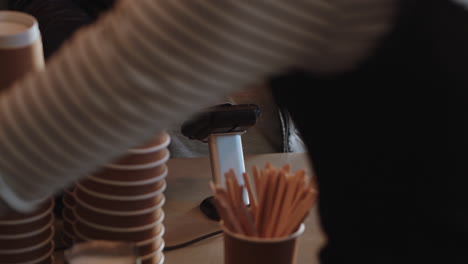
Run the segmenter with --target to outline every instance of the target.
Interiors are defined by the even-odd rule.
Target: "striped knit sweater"
[[[224,97],[271,74],[293,67],[301,67],[318,73],[329,74],[350,70],[371,54],[381,38],[391,29],[396,7],[396,0],[369,0],[225,1],[140,0],[136,1],[121,1],[111,12],[104,14],[96,24],[82,29],[50,60],[44,71],[28,75],[0,96],[0,195],[4,203],[0,213],[6,210],[5,206],[24,212],[30,211],[45,198],[105,163],[147,140],[174,122],[180,122],[199,109],[214,104]]]

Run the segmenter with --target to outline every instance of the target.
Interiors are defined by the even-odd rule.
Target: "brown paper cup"
[[[33,264],[54,264],[55,262],[54,256],[53,255],[49,257],[42,261],[35,263]],[[18,263],[21,264],[32,264],[30,263]]]
[[[298,230],[290,236],[283,238],[262,238],[248,237],[238,234],[232,232],[223,226],[224,236],[224,264],[294,264],[296,263],[297,247],[297,240],[303,233],[305,228],[303,223],[301,224]]]
[[[162,188],[166,184],[162,177],[160,180],[156,180],[147,184],[139,185],[132,184],[131,182],[124,182],[121,184],[115,184],[111,182],[107,182],[97,181],[92,178],[88,177],[79,183],[82,190],[84,188],[90,191],[99,193],[103,198],[103,195],[116,196],[139,196],[156,192]]]
[[[74,245],[75,241],[76,241],[76,237],[75,236],[68,233],[64,230],[62,230],[61,238],[62,242],[65,246],[69,247],[73,245]]]
[[[163,237],[165,233],[165,229],[163,225],[159,233],[160,234],[158,234],[152,238],[147,240],[138,242],[136,243],[138,255],[141,256],[146,256],[150,255],[156,251],[163,251],[165,245]]]
[[[63,224],[63,229],[62,231],[66,232],[70,237],[74,237],[75,236],[74,231],[74,226],[75,222],[64,221]]]
[[[53,213],[47,213],[45,216],[34,221],[25,223],[18,224],[0,225],[0,238],[7,236],[14,235],[25,234],[37,231],[46,226],[47,226],[51,225],[49,224],[54,221],[54,217]]]
[[[167,148],[163,148],[163,149],[156,151],[143,154],[128,154],[113,162],[110,164],[117,165],[134,165],[149,164],[154,163],[163,159],[168,155],[169,155],[169,152]]]
[[[95,240],[93,241],[81,242],[76,244],[70,249],[66,250],[64,253],[65,262],[70,264],[97,263],[124,263],[133,264],[137,262],[137,256],[135,252],[135,248],[133,243],[129,243],[122,241],[105,241]]]
[[[69,192],[64,192],[63,196],[62,197],[62,201],[65,206],[69,208],[73,208],[75,205],[76,204],[74,196],[74,191],[73,193]]]
[[[159,204],[164,198],[164,192],[166,187],[166,183],[162,188],[155,192],[154,193],[142,196],[134,196],[136,197],[128,196],[115,196],[103,195],[89,190],[82,186],[79,186],[76,190],[76,199],[78,203],[80,202],[102,210],[115,211],[137,212],[139,211],[150,210]]]
[[[132,227],[137,226],[143,226],[148,225],[156,221],[160,218],[163,213],[162,207],[165,200],[162,200],[159,204],[155,206],[154,210],[149,210],[140,214],[125,214],[126,212],[109,213],[108,211],[98,210],[95,208],[86,207],[86,205],[78,204],[74,212],[78,217],[98,225],[102,225],[111,227],[124,228]]]
[[[37,21],[33,16],[22,12],[10,11],[0,11],[0,91],[7,87],[30,71],[42,69],[44,66],[44,59],[41,38]]]
[[[163,227],[162,221],[164,220],[164,213],[157,221],[149,225],[145,226],[140,226],[128,228],[113,228],[105,226],[98,225],[88,222],[84,219],[77,218],[77,221],[74,226],[74,232],[79,239],[102,240],[127,241],[132,242],[138,242],[148,240],[153,238],[158,235],[161,231]]]
[[[0,260],[4,263],[19,263],[36,261],[38,262],[44,260],[48,258],[53,254],[54,246],[54,241],[52,240],[46,244],[38,249],[32,250],[28,252],[8,254],[0,253]]]
[[[52,211],[55,205],[55,201],[51,198],[46,201],[35,210],[33,212],[25,214],[16,212],[9,213],[8,215],[1,217],[0,218],[0,225],[3,225],[25,223],[32,222],[36,220],[36,218],[40,218],[44,215]]]
[[[164,263],[164,256],[163,252],[164,246],[164,242],[162,242],[157,250],[147,255],[143,256],[142,255],[139,259],[141,264],[155,264]]]
[[[142,184],[149,180],[150,181],[156,177],[163,174],[167,174],[168,170],[167,165],[165,163],[152,167],[144,169],[134,170],[128,170],[116,169],[104,167],[97,171],[90,176],[104,180],[118,181],[129,182],[134,182]]]
[[[75,218],[73,208],[70,208],[64,207],[62,211],[62,217],[64,221],[69,222],[74,222],[75,220]]]
[[[15,250],[23,248],[27,248],[35,246],[46,240],[49,240],[53,238],[54,234],[54,227],[51,225],[50,227],[43,231],[31,236],[27,237],[20,238],[14,239],[0,239],[0,252],[5,250],[8,251]]]
[[[166,163],[170,157],[169,149],[165,149],[155,154],[152,158],[143,158],[136,156],[133,158],[133,155],[128,158],[132,158],[134,162],[129,162],[125,163],[121,161],[120,163],[109,163],[103,166],[106,168],[109,168],[121,170],[143,170],[156,167]]]
[[[144,154],[161,150],[162,149],[167,147],[170,143],[170,137],[168,133],[167,132],[163,132],[156,136],[156,137],[140,147],[134,148],[129,149],[128,152],[130,154]]]

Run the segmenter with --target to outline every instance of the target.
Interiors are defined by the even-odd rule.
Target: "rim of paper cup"
[[[154,183],[163,179],[167,177],[168,173],[168,168],[166,167],[163,172],[163,173],[154,178],[138,181],[124,181],[108,180],[99,178],[92,175],[88,175],[87,178],[92,180],[93,181],[101,183],[110,185],[123,186],[134,186],[150,184]]]
[[[166,200],[165,196],[163,196],[163,197],[159,203],[155,206],[145,209],[141,210],[129,211],[118,211],[102,209],[93,206],[88,204],[85,202],[81,201],[78,197],[76,198],[78,203],[84,207],[95,212],[100,213],[119,216],[131,216],[144,214],[149,213],[155,211],[159,209],[164,205]],[[75,210],[77,209],[73,209],[71,210]]]
[[[152,238],[142,241],[136,242],[136,246],[144,246],[153,242],[158,239],[161,239],[165,233],[165,228],[163,224],[162,227],[160,231],[157,235]]]
[[[151,198],[156,196],[162,193],[166,190],[167,186],[167,182],[165,180],[162,187],[156,191],[151,193],[141,195],[127,196],[112,195],[102,194],[88,189],[82,185],[78,183],[79,188],[83,191],[90,195],[101,198],[109,200],[130,201],[141,200]]]
[[[62,209],[61,215],[64,221],[72,224],[77,220],[75,219],[76,220],[69,219],[66,215]],[[74,209],[70,208],[69,209],[73,211],[74,214]]]
[[[0,48],[20,48],[32,44],[40,35],[38,23],[35,17],[26,13],[22,12],[14,11],[0,11],[0,22],[8,22],[19,23],[29,27],[24,31],[13,34],[5,36],[0,36]]]
[[[71,209],[75,207],[77,205],[71,205],[66,201],[65,196],[62,196],[62,202],[65,206],[66,208]],[[76,197],[73,197],[73,199],[76,199]]]
[[[150,224],[142,226],[134,227],[123,227],[119,228],[115,227],[110,227],[93,223],[86,220],[81,217],[77,214],[76,215],[77,220],[81,223],[90,227],[101,230],[105,231],[114,232],[127,233],[143,231],[149,229],[150,229],[162,223],[165,217],[165,213],[162,210],[161,214],[158,219]]]
[[[36,259],[31,261],[25,262],[15,263],[18,264],[36,264],[47,259],[47,258],[52,257],[53,259],[53,255],[55,248],[55,243],[52,239],[50,242],[51,244],[51,248],[48,253]]]
[[[271,238],[263,238],[246,236],[241,234],[235,233],[231,231],[227,228],[224,225],[222,221],[221,220],[221,224],[223,231],[233,237],[237,238],[237,239],[251,242],[266,243],[275,243],[287,241],[294,239],[298,237],[304,233],[305,227],[304,223],[302,223],[296,231],[290,235],[285,237]]]
[[[165,256],[163,253],[160,261],[158,264],[164,264],[165,260]]]
[[[51,220],[45,225],[41,228],[37,230],[27,233],[16,234],[12,235],[6,235],[0,234],[0,239],[19,239],[33,236],[38,234],[44,231],[49,228],[54,228],[55,217],[52,214]]]
[[[0,254],[16,254],[28,252],[38,249],[53,241],[54,235],[55,235],[53,229],[51,233],[44,241],[43,241],[35,245],[29,247],[23,248],[6,250],[0,249]]]
[[[167,152],[165,156],[161,159],[154,162],[147,163],[143,164],[129,165],[125,165],[110,163],[104,165],[104,167],[109,168],[123,170],[139,170],[153,168],[161,165],[165,163],[169,160],[170,156],[170,153],[168,149]]]
[[[55,203],[53,200],[50,202],[50,206],[42,213],[38,215],[31,217],[23,219],[17,220],[0,220],[0,225],[16,225],[29,223],[41,219],[51,213],[54,207],[55,207]]]
[[[72,239],[72,240],[76,238],[76,235],[73,235],[71,234],[67,231],[63,229],[60,231],[67,236],[71,239]],[[62,240],[63,242],[63,236],[61,236]],[[73,226],[73,228],[75,232],[75,228]]]
[[[147,255],[140,257],[139,258],[140,261],[143,261],[155,256],[156,255],[159,253],[163,252],[165,246],[165,242],[163,240],[159,248],[151,253]]]
[[[146,148],[131,148],[126,152],[133,154],[145,154],[153,152],[159,151],[167,147],[170,143],[171,139],[169,135],[170,134],[165,133],[166,138],[161,144],[154,146],[153,146]]]
[[[163,225],[159,233],[154,237],[153,238],[138,242],[135,243],[136,246],[143,246],[152,242],[153,242],[158,239],[162,238],[165,233],[165,229],[164,225]],[[75,228],[75,230],[76,236],[82,239],[87,241],[94,240],[82,234]]]

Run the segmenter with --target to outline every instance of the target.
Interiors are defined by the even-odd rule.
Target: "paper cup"
[[[162,200],[154,209],[143,214],[134,214],[122,215],[110,214],[99,209],[95,210],[79,203],[74,210],[76,215],[81,218],[98,225],[103,225],[111,227],[124,228],[132,227],[137,226],[143,226],[148,225],[156,221],[160,218],[163,213],[162,207],[164,200]]]
[[[127,170],[117,169],[106,167],[104,167],[97,171],[92,174],[93,178],[98,178],[104,180],[118,181],[131,182],[142,182],[153,179],[158,176],[162,174],[167,174],[167,166],[165,162],[161,164],[156,164],[156,166],[144,169],[134,170]]]
[[[165,230],[163,226],[159,234],[152,238],[148,240],[136,243],[138,255],[141,256],[147,256],[157,251],[162,251],[164,248],[164,241],[163,236],[165,232]]]
[[[5,249],[0,249],[0,254],[4,254],[8,255],[15,254],[28,254],[45,246],[51,242],[49,241],[52,241],[54,237],[54,232],[52,232],[48,234],[49,235],[41,240],[40,240],[36,243],[35,243],[25,246],[17,245],[22,247]]]
[[[62,219],[67,222],[74,222],[75,220],[75,218],[73,208],[64,207],[62,211]]]
[[[35,263],[44,260],[48,258],[53,254],[54,246],[54,241],[52,240],[47,243],[39,248],[32,250],[28,252],[9,254],[0,253],[0,260],[4,263]]]
[[[55,219],[52,214],[52,216],[48,224],[36,229],[33,229],[32,231],[25,233],[4,234],[0,234],[0,239],[4,240],[13,239],[19,239],[26,238],[34,236],[43,232],[49,228],[54,225],[54,221]]]
[[[28,72],[44,68],[44,58],[40,33],[37,20],[32,16],[26,13],[13,11],[0,11],[0,90],[5,89],[15,81],[19,79]]]
[[[71,264],[105,263],[125,263],[132,264],[137,263],[137,256],[135,252],[134,244],[122,241],[103,241],[95,240],[75,244],[71,249],[65,251],[64,254],[65,262]]]
[[[142,264],[144,263],[147,264],[159,264],[164,258],[163,250],[165,245],[164,241],[161,242],[159,246],[155,251],[151,253],[140,257],[139,259]]]
[[[163,149],[156,151],[143,154],[128,154],[122,157],[117,160],[110,163],[112,165],[137,165],[153,163],[163,159],[168,155],[169,155],[169,152],[167,148],[163,148]]]
[[[105,168],[109,168],[121,170],[143,170],[156,167],[166,163],[169,159],[170,158],[170,154],[168,150],[166,149],[165,148],[163,152],[158,154],[158,159],[147,161],[149,162],[128,163],[111,163],[104,165]]]
[[[151,176],[146,178],[142,180],[130,180],[133,176],[133,175],[129,173],[128,175],[129,179],[123,180],[115,179],[112,177],[108,177],[107,179],[99,177],[97,177],[93,175],[88,175],[87,179],[103,184],[119,186],[127,186],[125,187],[133,186],[137,186],[154,184],[166,178],[168,174],[168,170],[166,166],[160,173],[156,174],[156,173]]]
[[[167,147],[170,143],[170,137],[168,133],[167,132],[163,132],[158,136],[156,137],[152,140],[140,147],[134,148],[129,149],[128,152],[130,154],[145,154],[158,151],[162,149]]]
[[[155,257],[148,259],[143,260],[142,259],[141,264],[163,264],[165,261],[165,257],[163,253],[162,253],[157,257],[161,258],[159,260],[159,262],[156,257]]]
[[[66,232],[70,237],[71,238],[73,238],[75,236],[74,231],[74,226],[75,222],[64,221],[63,224],[62,231]]]
[[[156,192],[162,188],[166,184],[164,180],[159,180],[154,182],[150,184],[136,185],[129,184],[125,185],[119,185],[95,181],[91,178],[86,178],[79,183],[80,187],[84,188],[90,191],[98,193],[102,195],[117,196],[140,196]]]
[[[162,226],[158,234],[151,238],[143,241],[135,242],[131,242],[135,244],[136,250],[138,254],[138,256],[146,256],[150,255],[156,251],[160,250],[161,252],[164,248],[164,243],[163,236],[165,232],[165,230],[164,226]],[[82,241],[87,241],[96,240],[86,236],[82,234],[78,234],[79,240]]]
[[[64,192],[63,196],[62,197],[62,201],[65,207],[72,208],[74,207],[76,203],[75,200],[74,196],[75,196],[73,191],[73,193],[69,192]]]
[[[163,193],[165,190],[167,185],[165,184],[161,188],[153,193],[148,194],[144,195],[134,196],[117,196],[105,195],[89,190],[82,186],[79,186],[76,191],[76,197],[77,201],[81,201],[86,204],[91,205],[96,208],[113,211],[137,211],[146,210],[154,207],[160,203],[160,201],[164,199],[164,195]]]
[[[9,239],[0,239],[0,252],[14,250],[24,248],[29,248],[37,245],[44,241],[49,239],[49,240],[54,236],[55,232],[53,225],[51,225],[46,229],[41,232],[38,233],[28,237],[19,238],[15,239],[7,238]]]
[[[159,220],[152,224],[147,226],[143,226],[128,228],[112,228],[104,226],[96,225],[83,219],[78,219],[74,226],[74,231],[77,237],[82,238],[88,238],[92,240],[111,240],[136,242],[148,240],[156,236],[160,233],[163,226],[162,222],[164,218],[164,213]]]
[[[17,225],[17,224],[33,222],[34,221],[53,211],[55,204],[55,203],[54,199],[49,199],[46,201],[35,210],[33,212],[25,214],[20,213],[16,212],[9,213],[9,214],[0,218],[0,225]]]
[[[54,216],[52,212],[48,212],[42,217],[34,220],[34,221],[18,224],[16,224],[0,225],[0,238],[4,236],[13,235],[24,234],[33,232],[39,230],[44,227],[49,225],[50,222],[54,220]]]
[[[48,257],[44,260],[38,262],[30,263],[32,262],[26,263],[18,263],[21,264],[53,264],[55,263],[55,259],[53,255],[52,255]]]
[[[158,195],[158,200],[154,200],[155,202],[154,206],[145,209],[139,210],[126,211],[122,210],[111,210],[99,208],[89,204],[77,198],[77,205],[96,212],[116,216],[133,216],[145,214],[150,213],[162,207],[165,203],[165,197],[162,193],[159,197]]]
[[[76,240],[76,238],[75,236],[68,233],[67,231],[63,230],[62,231],[61,238],[62,242],[66,247],[70,247],[74,245]]]
[[[283,238],[261,238],[247,237],[243,235],[233,233],[222,225],[224,233],[224,264],[231,264],[296,264],[297,246],[297,240],[304,232],[305,227],[302,223],[298,230],[290,236]]]

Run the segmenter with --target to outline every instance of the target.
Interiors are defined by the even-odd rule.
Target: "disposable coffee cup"
[[[288,237],[280,238],[266,238],[248,237],[244,235],[234,233],[222,225],[224,233],[224,264],[292,264],[296,264],[298,238],[304,233],[305,228],[304,224],[301,224],[297,231]]]
[[[158,151],[163,149],[167,147],[170,143],[170,137],[168,133],[166,132],[162,132],[162,133],[144,145],[136,148],[132,148],[128,150],[129,155],[130,154],[145,154]]]
[[[0,11],[0,91],[8,87],[15,81],[19,79],[29,72],[39,70],[44,68],[44,59],[42,42],[37,20],[32,16],[23,12],[11,11]]]
[[[0,239],[0,252],[15,250],[21,249],[24,248],[28,248],[39,245],[40,243],[49,239],[49,240],[53,237],[55,233],[54,227],[52,224],[50,227],[43,231],[33,235],[25,237],[14,239],[9,238],[7,239]]]
[[[50,198],[38,207],[37,209],[30,213],[26,213],[12,212],[0,218],[0,225],[15,225],[25,223],[29,223],[34,221],[45,216],[46,214],[51,213],[54,208],[55,204],[54,198]]]
[[[162,150],[157,152],[153,155],[148,155],[152,158],[148,158],[144,155],[140,155],[145,158],[138,159],[139,156],[128,156],[133,160],[128,162],[124,159],[111,163],[104,165],[104,167],[113,169],[122,170],[128,170],[132,171],[137,170],[144,170],[160,166],[168,161],[170,157],[170,151],[166,148]]]
[[[131,182],[122,182],[122,184],[114,184],[109,181],[107,182],[102,181],[97,178],[96,180],[92,178],[88,177],[80,182],[80,186],[85,188],[91,191],[97,192],[103,195],[118,196],[135,196],[144,195],[156,192],[162,188],[166,184],[162,177],[160,178],[162,179],[148,184],[136,185],[131,184]]]
[[[130,182],[138,184],[143,184],[147,181],[151,181],[156,177],[163,174],[167,174],[168,169],[166,162],[161,164],[157,164],[153,167],[145,168],[147,169],[131,170],[127,170],[103,167],[99,170],[93,173],[92,176],[95,178],[101,179],[107,181],[119,181]]]
[[[70,249],[64,252],[65,258],[68,264],[135,264],[137,261],[136,249],[133,243],[129,243],[121,241],[106,241],[96,240],[76,244]]]
[[[0,238],[5,236],[12,235],[24,234],[32,232],[39,230],[44,227],[49,225],[49,223],[53,221],[54,217],[53,213],[49,212],[46,214],[44,214],[44,216],[40,218],[38,218],[33,221],[25,223],[16,224],[0,225]]]
[[[106,211],[95,208],[91,208],[83,204],[78,204],[74,210],[74,214],[81,218],[93,223],[110,227],[125,228],[148,225],[156,221],[160,218],[163,213],[162,207],[165,200],[161,200],[159,204],[154,207],[154,210],[149,210],[141,214],[119,214],[121,215],[114,214],[110,214]]]
[[[52,255],[54,250],[55,245],[53,240],[50,240],[44,245],[39,248],[29,251],[30,252],[14,253],[10,254],[6,253],[0,253],[0,257],[1,263],[35,263],[46,259]]]
[[[135,243],[137,255],[141,257],[141,256],[145,256],[149,258],[150,255],[158,251],[163,251],[164,247],[164,242],[163,235],[165,234],[165,230],[164,226],[161,226],[159,233],[155,235],[152,238],[141,241],[133,242],[131,243]],[[99,240],[97,239],[93,239],[84,235],[79,233],[78,237],[80,241],[86,241]],[[109,241],[111,240],[107,239],[105,240]]]
[[[117,217],[124,216],[136,216],[143,215],[154,212],[155,211],[161,208],[165,203],[165,197],[162,193],[154,201],[154,206],[140,210],[128,210],[130,211],[122,210],[115,210],[104,209],[97,207],[77,198],[77,207],[74,208],[74,211],[79,209],[80,208],[85,208],[92,211],[105,214],[112,215]]]
[[[143,263],[148,264],[159,264],[164,257],[163,248],[164,250],[165,245],[164,241],[160,241],[162,242],[160,243],[158,249],[151,253],[140,257],[139,259],[141,262],[143,264]]]
[[[167,186],[164,180],[164,185],[159,189],[152,193],[142,195],[130,196],[107,195],[94,191],[88,189],[82,185],[78,185],[76,192],[76,198],[77,202],[82,201],[89,205],[93,205],[94,207],[106,210],[121,211],[136,211],[145,210],[150,208],[154,208],[164,197],[164,192]]]

